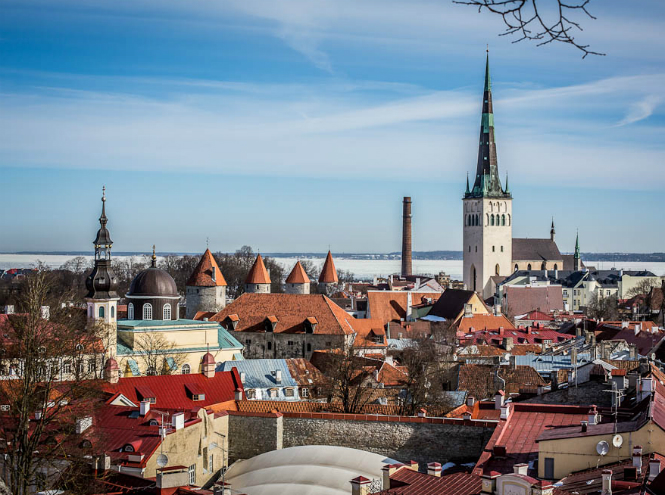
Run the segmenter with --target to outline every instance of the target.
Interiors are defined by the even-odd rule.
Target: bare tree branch
[[[582,51],[584,59],[588,54],[603,56],[606,54],[590,50],[588,45],[580,44],[575,38],[576,31],[583,31],[579,21],[573,20],[572,16],[578,13],[591,19],[596,19],[587,8],[591,0],[556,0],[553,18],[549,21],[541,8],[544,2],[537,0],[452,0],[458,4],[476,6],[479,12],[485,10],[501,16],[506,28],[502,35],[516,36],[515,43],[525,40],[538,41],[537,46],[558,42],[568,44]]]

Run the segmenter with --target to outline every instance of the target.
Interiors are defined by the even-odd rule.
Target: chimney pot
[[[282,370],[276,370],[275,375],[276,384],[277,383],[281,383],[282,381]]]
[[[140,403],[140,414],[141,416],[145,416],[149,413],[150,409],[150,401],[148,400],[142,400]]]
[[[433,463],[428,463],[427,467],[428,469],[428,474],[433,476],[440,477],[442,472],[442,467],[440,463],[436,462],[431,462]]]
[[[613,474],[612,470],[607,469],[602,471],[602,488],[601,495],[612,495],[612,474]]]
[[[633,447],[633,451],[632,460],[633,460],[632,465],[637,469],[638,473],[641,472],[642,466],[642,453],[643,451],[642,446],[637,445]]]
[[[651,459],[649,463],[649,470],[648,477],[649,481],[651,481],[659,474],[661,469],[661,462],[655,459]]]

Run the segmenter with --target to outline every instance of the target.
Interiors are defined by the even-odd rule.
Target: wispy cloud
[[[629,110],[625,117],[616,126],[623,126],[643,120],[651,116],[655,110],[663,101],[663,97],[659,95],[652,95],[647,96],[640,101],[630,106]]]

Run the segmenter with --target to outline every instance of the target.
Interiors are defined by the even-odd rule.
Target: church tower
[[[512,196],[509,191],[507,176],[505,190],[502,186],[499,175],[495,138],[494,121],[489,64],[489,58],[487,55],[477,167],[472,189],[468,177],[463,202],[463,279],[467,289],[478,292],[484,299],[492,296],[493,288],[489,278],[496,275],[506,276],[512,273]]]
[[[105,212],[105,188],[103,188],[102,205],[102,211],[99,221],[101,226],[93,243],[95,250],[95,266],[86,280],[86,287],[88,291],[86,296],[88,321],[92,323],[102,323],[108,327],[108,342],[103,342],[110,356],[114,356],[117,340],[117,303],[119,299],[117,293],[118,281],[111,267],[111,254],[112,242],[109,231],[106,226],[108,221]]]

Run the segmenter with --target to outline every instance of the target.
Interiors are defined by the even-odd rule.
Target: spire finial
[[[209,237],[207,237],[206,240],[206,246],[208,250],[209,248]]]
[[[486,47],[486,53],[489,54],[489,44],[487,44]]]
[[[103,190],[102,201],[104,202],[106,201],[105,194],[105,186],[103,186]]]
[[[152,267],[156,267],[156,259],[157,261],[156,252],[156,248],[154,244],[153,245],[152,263]]]

